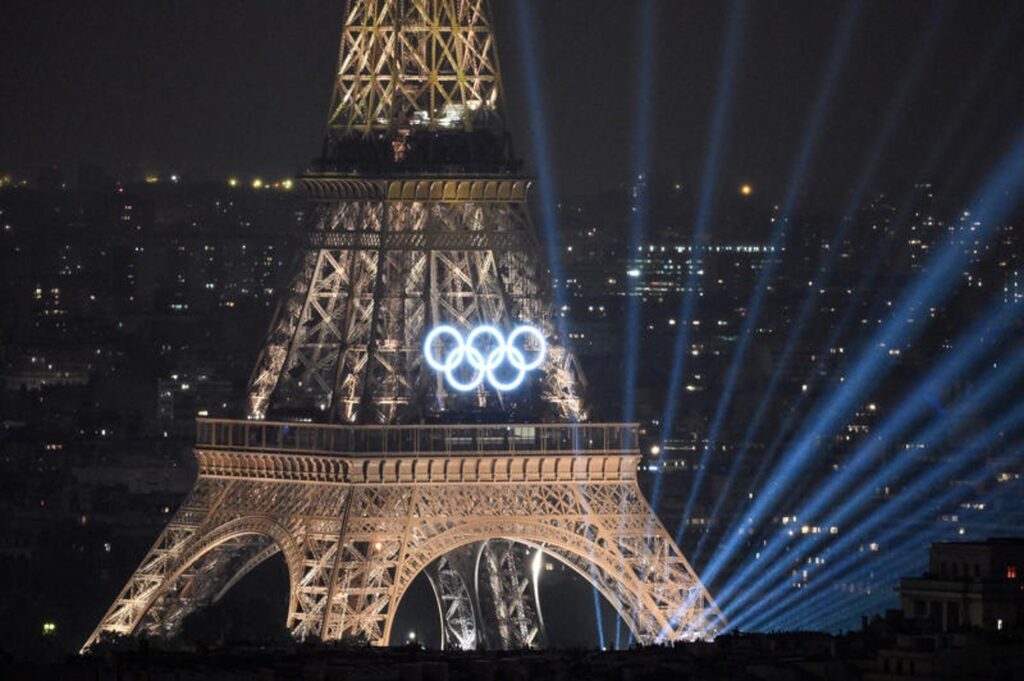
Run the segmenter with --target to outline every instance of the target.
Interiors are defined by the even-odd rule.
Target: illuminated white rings
[[[429,332],[424,342],[423,350],[426,363],[434,370],[442,374],[450,387],[461,392],[474,391],[486,381],[497,392],[513,391],[520,387],[529,373],[542,365],[546,357],[547,346],[544,335],[535,326],[523,325],[515,328],[507,338],[501,330],[491,325],[483,325],[473,328],[465,338],[457,328],[450,325],[439,325]],[[516,371],[510,380],[503,380],[498,373],[506,364]],[[437,355],[437,344],[442,344],[446,350],[442,358]],[[525,345],[531,338],[536,346],[528,351]],[[469,380],[459,374],[470,373]],[[528,353],[533,355],[528,360]]]

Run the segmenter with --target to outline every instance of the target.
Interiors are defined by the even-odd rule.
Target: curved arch
[[[581,550],[580,543],[583,537],[568,530],[538,521],[520,518],[510,519],[481,518],[457,525],[430,539],[406,554],[406,570],[395,577],[394,594],[382,640],[389,641],[394,618],[412,581],[435,560],[448,553],[463,546],[487,540],[506,540],[541,549],[574,571],[599,591],[623,619],[637,640],[649,638],[644,630],[653,625],[657,634],[658,624],[636,603],[625,603],[620,592],[634,594],[639,600],[640,594],[636,577],[624,562],[603,548],[603,542],[595,538],[590,544],[592,551]],[[583,568],[583,564],[590,565],[605,577],[601,579]],[[652,622],[640,622],[642,616]],[[576,557],[578,562],[567,558]]]
[[[174,568],[165,575],[159,587],[153,591],[145,604],[138,611],[130,635],[135,635],[143,628],[158,608],[166,611],[177,610],[171,617],[165,612],[158,618],[166,630],[175,627],[199,605],[201,598],[184,599],[190,585],[189,574],[202,560],[230,542],[249,537],[260,537],[268,540],[279,549],[285,560],[289,576],[289,589],[290,595],[289,614],[293,613],[295,608],[295,588],[301,578],[302,563],[300,551],[287,529],[274,518],[269,516],[252,515],[230,520],[209,531],[194,535],[180,547],[182,557],[174,563]],[[262,556],[261,562],[277,552],[266,552],[266,545],[255,544],[256,551],[252,557]],[[256,566],[247,559],[239,569],[250,570]],[[214,589],[210,596],[219,595],[223,589]],[[166,602],[173,590],[176,599]],[[229,574],[225,577],[230,583],[235,575]]]
[[[247,575],[268,559],[280,552],[280,548],[274,541],[271,544],[247,561],[217,592],[213,599],[214,604],[218,602],[240,581]]]

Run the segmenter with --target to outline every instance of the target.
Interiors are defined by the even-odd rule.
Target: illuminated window
[[[1006,571],[1007,579],[1017,579],[1017,565],[1008,565]]]

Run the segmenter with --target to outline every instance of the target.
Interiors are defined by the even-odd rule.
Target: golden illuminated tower
[[[520,174],[501,115],[501,78],[486,0],[350,0],[347,5],[327,140],[315,171],[301,178],[314,208],[292,282],[283,296],[250,383],[246,421],[199,419],[196,450],[200,473],[194,489],[103,619],[87,645],[105,633],[171,635],[189,613],[215,600],[255,566],[280,551],[288,566],[291,584],[288,625],[297,637],[360,637],[386,645],[398,605],[414,577],[444,557],[486,542],[518,542],[564,562],[601,591],[641,642],[710,637],[723,626],[722,615],[637,488],[638,430],[634,424],[587,424],[582,406],[580,370],[555,331],[550,288],[526,205],[530,180]],[[489,553],[498,612],[506,645],[533,641],[526,604],[503,599],[525,590],[519,566],[495,549]],[[448,358],[477,366],[476,380],[430,366],[428,335],[440,327],[449,328]],[[454,599],[461,590],[452,559],[434,573]],[[504,358],[521,369],[514,388],[488,362]],[[473,619],[453,606],[460,623]],[[536,372],[521,368],[536,357]]]

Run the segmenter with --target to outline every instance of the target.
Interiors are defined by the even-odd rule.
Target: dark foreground
[[[966,634],[927,636],[866,630],[860,633],[841,636],[813,633],[759,635],[745,634],[724,636],[712,644],[682,644],[674,647],[640,648],[620,652],[560,651],[497,653],[476,652],[452,653],[422,650],[414,647],[385,649],[297,645],[270,647],[235,646],[209,651],[159,650],[145,643],[111,646],[90,655],[52,663],[21,661],[7,653],[0,662],[0,679],[91,681],[186,681],[216,679],[298,680],[309,681],[534,681],[588,679],[607,681],[756,679],[765,681],[920,679],[1024,679],[1024,638]]]

